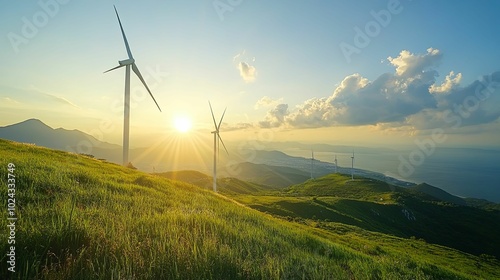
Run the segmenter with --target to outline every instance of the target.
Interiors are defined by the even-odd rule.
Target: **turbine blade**
[[[227,107],[226,107],[222,115],[218,126],[217,125],[217,130],[218,132],[221,125],[223,119],[226,111],[227,109]]]
[[[109,72],[114,70],[125,66],[126,65],[121,65],[117,66],[104,72],[105,73]]]
[[[218,131],[218,129],[214,115],[212,107],[210,101],[208,101],[210,108],[214,124],[216,131]]]
[[[135,63],[133,63],[132,66],[132,68],[134,72],[138,77],[146,88],[151,97],[157,106],[161,113],[162,111],[160,107],[154,97],[146,83],[140,72]]]
[[[128,41],[125,34],[124,30],[122,26],[122,24],[117,11],[116,6],[114,6],[115,12],[117,16],[119,23],[121,31],[124,41],[128,55],[129,59],[133,59],[133,57],[129,46]]]
[[[217,134],[218,138],[222,144],[227,154],[229,155],[228,151],[222,139],[219,134],[218,132]]]

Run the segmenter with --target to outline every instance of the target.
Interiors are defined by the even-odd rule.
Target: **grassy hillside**
[[[240,205],[229,199],[190,184],[146,174],[86,157],[0,140],[0,174],[2,189],[2,199],[6,200],[7,167],[9,162],[15,164],[16,196],[16,273],[7,271],[7,255],[0,257],[0,279],[263,279],[492,279],[499,276],[496,270],[497,262],[426,244],[423,248],[440,256],[434,261],[427,253],[421,255],[410,249],[404,254],[391,247],[376,247],[374,241],[357,233],[360,229],[338,224],[337,229],[352,236],[352,242],[338,234],[304,223],[293,223],[277,219]],[[4,225],[0,235],[2,253],[8,251],[7,233]],[[408,241],[397,239],[396,243],[418,246],[418,241]]]
[[[303,183],[292,186],[285,191],[291,195],[312,196],[334,196],[348,198],[371,200],[378,200],[385,197],[389,199],[395,187],[386,183],[372,179],[360,178],[356,178],[356,180],[352,181],[350,176],[341,174],[331,174],[318,178],[309,180]]]
[[[487,210],[495,210],[500,211],[500,204],[491,202],[487,200],[484,199],[468,198],[463,199],[465,200],[468,206],[474,207]]]
[[[191,170],[184,171],[172,171],[160,173],[155,173],[154,175],[174,180],[186,182],[206,189],[212,189],[212,177],[200,172]]]
[[[487,254],[500,258],[500,215],[500,211],[461,206],[442,201],[432,196],[410,189],[392,186],[384,182],[371,179],[361,178],[351,181],[349,176],[338,174],[332,174],[292,186],[272,196],[240,196],[235,199],[255,209],[288,219],[294,218],[336,222],[356,226],[366,230],[379,232],[405,238],[413,237],[464,251],[476,255]]]
[[[441,189],[432,186],[425,183],[423,183],[418,185],[410,187],[409,189],[428,194],[440,200],[456,204],[457,205],[467,205],[467,202],[463,199],[459,197],[452,195],[449,193]]]

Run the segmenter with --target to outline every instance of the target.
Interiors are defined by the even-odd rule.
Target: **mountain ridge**
[[[55,149],[66,151],[72,151],[77,150],[78,145],[85,143],[86,145],[90,144],[94,147],[106,149],[117,149],[121,146],[101,141],[90,135],[76,129],[70,130],[62,128],[52,128],[40,120],[32,118],[15,124],[0,127],[0,138],[18,142],[34,144],[45,147]]]

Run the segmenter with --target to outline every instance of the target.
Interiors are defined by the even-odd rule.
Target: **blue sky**
[[[182,115],[193,120],[193,131],[204,133],[212,129],[207,99],[211,100],[217,114],[228,107],[224,125],[229,140],[245,139],[265,129],[273,131],[274,139],[366,145],[408,144],[431,133],[433,129],[443,129],[450,135],[447,145],[497,146],[499,137],[500,95],[498,87],[490,87],[491,93],[472,99],[481,79],[500,81],[493,73],[499,71],[500,51],[498,1],[492,1],[399,1],[212,1],[70,1],[10,1],[0,12],[0,57],[4,67],[0,67],[0,126],[36,117],[52,126],[87,131],[101,130],[105,141],[120,143],[121,136],[124,70],[102,73],[127,57],[113,8],[116,5],[138,66],[145,77],[163,111],[159,113],[136,77],[132,77],[132,139],[135,146],[162,133],[172,133],[172,120]],[[471,112],[446,114],[466,100],[470,101]],[[357,28],[372,34],[363,45],[356,45]],[[347,58],[341,49],[341,44],[354,46],[358,50]],[[390,15],[385,22],[377,21],[373,14]],[[103,122],[113,124],[114,129],[102,129]],[[26,21],[36,27],[26,33]]]

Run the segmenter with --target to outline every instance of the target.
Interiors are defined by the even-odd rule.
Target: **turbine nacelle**
[[[131,65],[135,63],[135,60],[132,58],[130,58],[125,60],[119,61],[119,65],[122,66]]]

